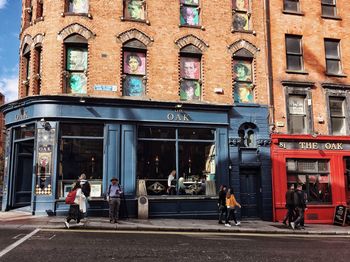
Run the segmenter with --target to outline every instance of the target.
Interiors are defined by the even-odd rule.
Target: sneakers
[[[242,223],[238,222],[234,224],[236,225],[237,226],[238,226]]]
[[[295,224],[296,223],[292,222],[290,224],[293,230],[295,229]]]
[[[226,228],[227,227],[231,227],[232,226],[228,223],[225,223]]]
[[[66,220],[64,223],[66,228],[69,229],[70,226],[68,222]]]

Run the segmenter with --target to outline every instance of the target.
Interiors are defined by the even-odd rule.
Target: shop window
[[[294,71],[303,71],[303,63],[302,42],[302,38],[301,36],[291,35],[286,35],[285,39],[286,43],[286,54],[287,66],[287,70]]]
[[[123,3],[124,16],[123,18],[127,20],[144,21],[146,21],[147,17],[146,8],[146,0],[124,0]]]
[[[21,139],[34,138],[35,134],[35,126],[33,125],[27,125],[29,126],[19,127],[15,128],[14,133],[14,139],[17,140]]]
[[[329,160],[321,160],[287,159],[286,165],[287,167],[287,184],[289,185],[293,184],[295,185],[301,184],[305,193],[306,193],[308,202],[310,204],[314,204],[331,203],[332,199],[331,190],[330,176],[329,171]]]
[[[195,195],[215,195],[215,130],[209,129],[182,129],[155,127],[139,127],[138,134],[137,159],[137,177],[139,181],[144,181],[145,186],[144,190],[149,195],[167,195],[171,194],[192,196]],[[168,180],[170,173],[174,173],[175,177],[170,182],[170,188],[168,185]]]
[[[200,25],[199,17],[200,15],[200,11],[199,0],[180,0],[180,25],[183,26],[189,26],[196,27]]]
[[[321,2],[322,14],[323,16],[330,17],[335,17],[337,16],[336,1],[337,0],[322,0]]]
[[[326,70],[327,74],[334,75],[338,75],[342,73],[341,65],[340,50],[340,42],[339,40],[331,39],[326,39],[324,40],[325,48],[326,66]]]
[[[245,124],[241,125],[238,131],[238,134],[240,138],[240,147],[245,147],[252,148],[256,147],[256,140],[257,126],[252,123],[243,123]]]
[[[103,125],[85,124],[78,125],[80,124],[66,123],[68,124],[61,124],[59,159],[58,198],[64,198],[71,188],[73,183],[75,183],[80,174],[84,173],[91,184],[91,197],[101,197],[102,191],[103,165]]]
[[[33,88],[34,92],[35,95],[39,95],[41,91],[41,78],[42,60],[41,62],[42,54],[42,47],[41,45],[37,45],[34,49],[34,75],[33,73],[34,81],[33,85],[34,84]]]
[[[180,100],[187,101],[196,101],[201,100],[201,58],[202,54],[200,50],[195,46],[190,44],[184,47],[180,50]]]
[[[64,40],[65,48],[65,77],[64,81],[65,85],[65,92],[73,94],[87,94],[87,85],[88,53],[87,40],[79,34],[75,34],[68,37]]]
[[[233,11],[232,9],[233,17],[233,31],[246,31],[251,30],[250,25],[250,15],[251,17],[250,8],[250,0],[234,0],[232,1],[233,5],[232,4]]]
[[[37,0],[36,15],[36,19],[39,19],[43,17],[43,1],[45,0]]]
[[[24,96],[28,96],[29,95],[30,79],[31,74],[30,70],[31,58],[30,46],[29,45],[25,45],[25,46],[22,53],[22,62],[23,66],[22,73],[22,83],[21,83]]]
[[[146,74],[147,60],[146,62],[147,52],[146,45],[135,39],[124,44],[123,49],[123,76],[122,74],[123,82],[123,96],[144,96],[146,93],[146,83],[147,79]]]
[[[346,106],[345,97],[329,97],[329,107],[330,113],[331,131],[332,135],[345,135],[347,134],[347,130],[346,111]]]
[[[284,0],[283,4],[284,10],[284,11],[295,12],[300,12],[300,5],[299,0]]]
[[[309,118],[307,107],[307,100],[306,95],[302,95],[290,94],[288,98],[288,122],[289,132],[292,133],[297,133],[302,134],[309,133],[308,122],[308,116]]]
[[[87,14],[89,10],[89,0],[66,0],[66,12],[76,14]]]

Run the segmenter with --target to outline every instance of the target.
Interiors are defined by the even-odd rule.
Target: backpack
[[[68,204],[75,204],[74,202],[77,192],[77,190],[73,190],[69,192],[65,200],[65,203]]]

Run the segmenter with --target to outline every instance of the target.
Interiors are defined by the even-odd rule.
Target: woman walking
[[[236,226],[240,225],[240,222],[237,221],[235,214],[235,208],[237,205],[240,209],[241,207],[241,206],[236,200],[232,188],[229,188],[226,195],[227,217],[226,215],[226,217],[225,226],[230,227],[231,227],[230,221],[231,215],[233,220],[234,221]]]
[[[85,216],[83,215],[86,211],[86,200],[85,196],[82,192],[79,180],[75,185],[72,190],[74,196],[74,202],[69,202],[70,206],[67,217],[65,223],[66,228],[69,228],[70,226],[69,222],[73,219],[74,220],[80,225],[80,220]],[[66,202],[67,204],[67,200],[66,198]]]

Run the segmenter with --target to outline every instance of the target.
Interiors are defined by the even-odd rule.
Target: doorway
[[[17,208],[31,205],[32,186],[33,170],[33,161],[34,141],[32,138],[31,140],[21,141],[15,143],[15,150],[14,154],[15,160],[14,170],[13,168],[14,176],[13,174],[14,182],[13,195],[12,208]]]
[[[260,169],[240,169],[240,192],[242,209],[241,210],[241,214],[243,218],[261,218],[261,199],[260,194],[261,182]]]

